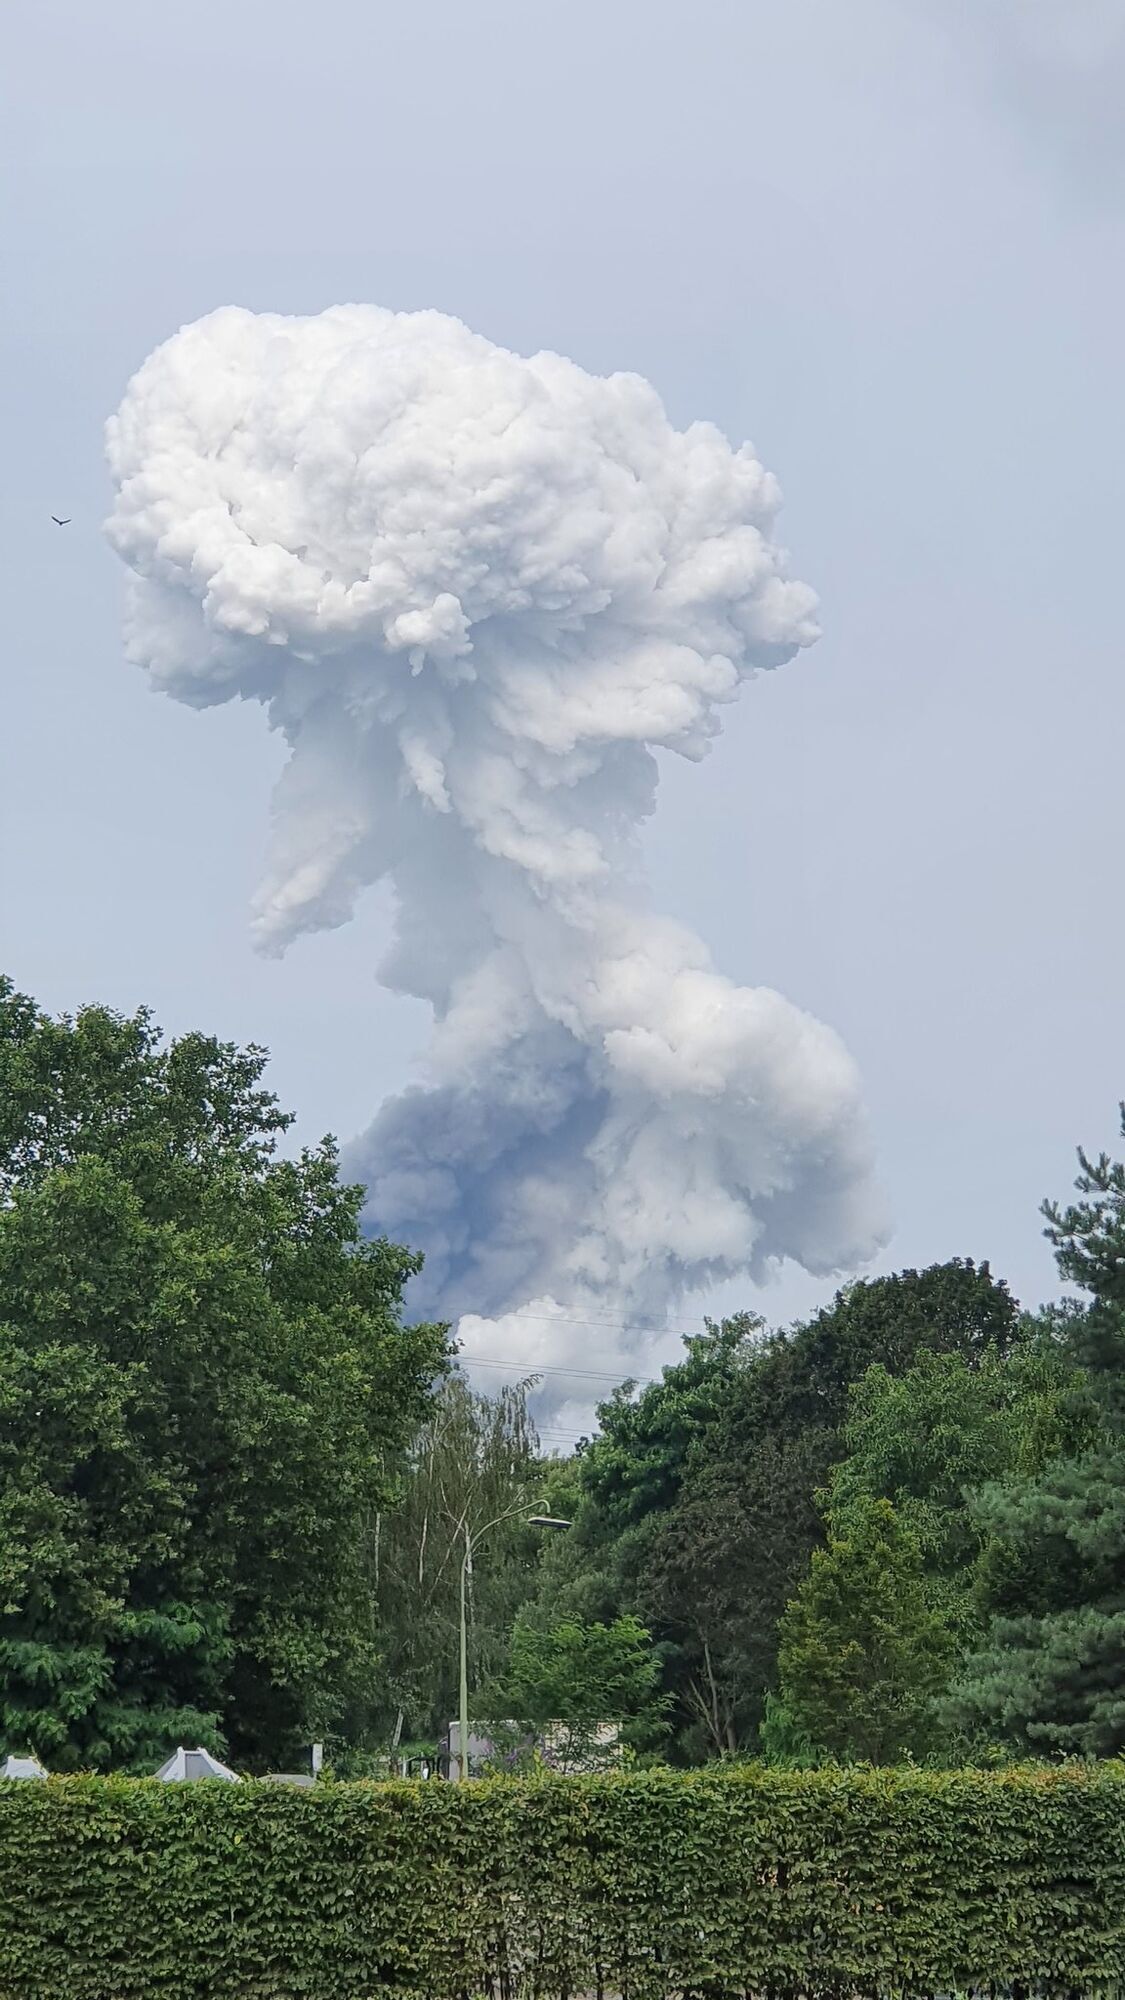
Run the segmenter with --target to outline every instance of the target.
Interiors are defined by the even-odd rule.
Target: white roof
[[[9,1755],[0,1769],[0,1778],[9,1779],[46,1779],[47,1772],[34,1756],[20,1757]]]
[[[174,1754],[155,1774],[158,1779],[167,1782],[206,1779],[217,1779],[229,1782],[239,1782],[237,1775],[202,1748],[186,1749],[180,1745]]]

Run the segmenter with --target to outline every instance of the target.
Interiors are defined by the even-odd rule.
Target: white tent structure
[[[186,1749],[181,1745],[155,1775],[158,1779],[165,1782],[192,1781],[207,1779],[216,1779],[227,1782],[240,1782],[236,1774],[202,1748]]]
[[[48,1774],[45,1769],[34,1756],[24,1757],[9,1755],[0,1768],[0,1779],[46,1779]]]

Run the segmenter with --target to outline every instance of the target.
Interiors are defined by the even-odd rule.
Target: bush
[[[1125,1773],[1109,1766],[981,1773],[868,1770],[660,1772],[468,1786],[326,1783],[314,1790],[96,1779],[0,1785],[1,2000],[347,2000],[591,1994],[605,1990],[639,2000],[668,1996],[928,1995],[976,1988],[1116,1996],[1125,1990]]]

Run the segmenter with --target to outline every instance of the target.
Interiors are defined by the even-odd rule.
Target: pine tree
[[[1125,1447],[1114,1438],[1078,1458],[1058,1461],[1037,1478],[1011,1486],[985,1487],[972,1504],[978,1527],[988,1539],[977,1582],[980,1600],[989,1617],[983,1644],[969,1656],[954,1692],[949,1714],[966,1729],[985,1733],[1025,1754],[1115,1755],[1125,1749]]]
[[[1103,1154],[1095,1160],[1080,1151],[1077,1190],[1082,1199],[1066,1207],[1047,1202],[1043,1210],[1061,1273],[1088,1293],[1088,1309],[1063,1316],[1062,1333],[1083,1361],[1102,1410],[1101,1436],[1084,1451],[1015,1484],[985,1487],[973,1504],[978,1525],[988,1540],[979,1573],[978,1598],[987,1622],[983,1643],[969,1658],[954,1690],[951,1714],[964,1725],[980,1728],[1024,1753],[1119,1754],[1125,1747],[1125,1168]]]
[[[1082,1199],[1066,1206],[1046,1201],[1041,1209],[1047,1224],[1045,1233],[1053,1246],[1061,1276],[1079,1286],[1089,1297],[1087,1313],[1072,1331],[1082,1356],[1101,1379],[1103,1392],[1125,1426],[1125,1166],[1103,1153],[1095,1159],[1078,1149],[1079,1172],[1074,1186]],[[1125,1103],[1119,1107],[1122,1133],[1125,1137]]]

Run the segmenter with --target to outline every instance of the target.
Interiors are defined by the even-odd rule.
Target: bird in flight
[[[73,517],[60,518],[52,514],[51,518],[55,524],[59,526],[68,525]]]

